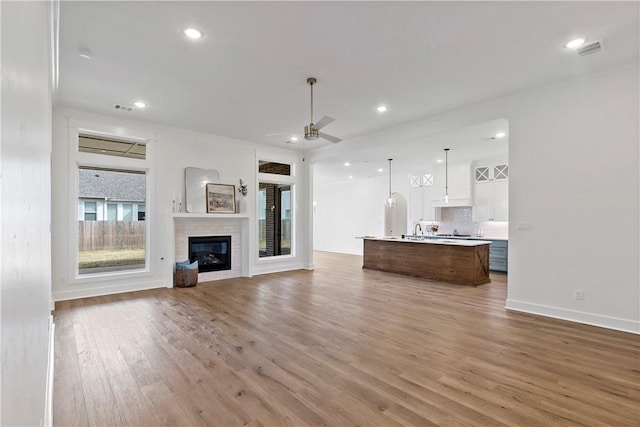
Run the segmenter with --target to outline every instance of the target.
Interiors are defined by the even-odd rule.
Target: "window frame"
[[[126,170],[145,173],[146,194],[144,203],[147,213],[153,205],[153,171],[154,145],[155,139],[148,135],[140,138],[140,133],[132,130],[120,128],[110,129],[101,129],[101,126],[81,125],[75,126],[70,122],[69,133],[69,165],[70,169],[69,190],[69,212],[73,212],[79,198],[79,168],[100,168]],[[154,222],[150,216],[146,214],[145,225],[145,267],[141,269],[134,269],[110,272],[79,274],[78,264],[79,260],[77,215],[69,215],[69,238],[67,275],[69,284],[85,284],[93,282],[115,280],[130,279],[152,276],[155,269],[152,241]],[[146,144],[146,159],[141,159],[105,155],[95,153],[81,152],[78,148],[79,138],[81,134],[95,135],[120,139],[128,139]]]
[[[291,193],[291,246],[289,254],[260,257],[259,248],[259,191],[256,191],[256,211],[255,224],[256,230],[255,241],[256,243],[252,249],[257,265],[279,262],[286,260],[295,259],[297,255],[297,217],[298,213],[297,196],[297,181],[296,176],[297,170],[297,163],[295,159],[283,158],[276,158],[258,153],[255,164],[256,176],[255,188],[259,189],[260,183],[283,185],[289,186]],[[265,173],[259,172],[259,165],[261,161],[266,161],[290,165],[290,175],[284,175]]]

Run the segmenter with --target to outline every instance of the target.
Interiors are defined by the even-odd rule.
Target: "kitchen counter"
[[[508,237],[489,237],[485,236],[481,237],[474,236],[460,235],[445,236],[431,235],[418,235],[417,238],[420,239],[449,239],[470,240],[474,240],[497,241],[508,241]],[[412,239],[411,235],[406,235],[405,239]]]
[[[363,268],[413,276],[465,285],[475,286],[490,282],[489,273],[489,249],[490,241],[476,240],[463,240],[446,238],[438,239],[403,239],[399,237],[380,237],[364,236],[364,243]]]
[[[472,239],[468,237],[437,237],[434,239],[426,239],[419,236],[416,238],[408,237],[404,238],[396,237],[373,237],[365,236],[364,239],[367,240],[390,241],[412,244],[432,244],[466,246],[475,246],[492,243],[488,241]]]

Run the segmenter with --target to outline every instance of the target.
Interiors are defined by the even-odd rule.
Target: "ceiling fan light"
[[[315,140],[319,139],[319,131],[315,129],[313,129],[312,125],[307,125],[309,126],[305,126],[305,134],[304,138],[307,140]]]

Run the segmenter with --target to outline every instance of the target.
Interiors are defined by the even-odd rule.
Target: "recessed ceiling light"
[[[579,47],[584,44],[584,42],[587,40],[583,38],[576,38],[565,44],[565,47],[572,49],[578,48]]]
[[[138,108],[145,108],[147,106],[146,103],[145,103],[141,101],[136,101],[138,102],[134,102],[134,105]]]
[[[187,28],[183,31],[186,36],[192,39],[198,39],[202,37],[202,32],[194,28]]]
[[[82,48],[78,50],[79,56],[85,59],[91,59],[92,57],[92,53],[89,49],[83,48]]]
[[[292,136],[290,139],[290,140],[296,142],[294,141],[298,141],[298,137],[296,136]]]
[[[383,113],[381,112],[386,112],[388,110],[388,106],[382,105],[381,105],[376,108],[378,112]]]
[[[500,132],[496,134],[495,137],[498,138],[503,138],[505,135],[506,137],[506,133],[504,132]]]
[[[351,175],[347,177],[350,179],[353,179],[353,176]]]
[[[437,159],[436,161],[437,163],[441,163],[444,161],[441,159]]]
[[[381,168],[380,168],[376,171],[381,172],[385,171]]]
[[[345,162],[344,165],[344,166],[348,166],[346,167],[350,166],[350,163],[349,162]]]

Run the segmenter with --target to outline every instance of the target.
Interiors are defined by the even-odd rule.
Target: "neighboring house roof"
[[[91,169],[79,169],[79,198],[91,198],[104,199],[112,201],[140,202],[144,202],[146,198],[145,189],[145,174]]]

